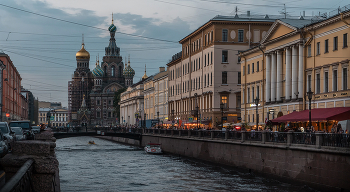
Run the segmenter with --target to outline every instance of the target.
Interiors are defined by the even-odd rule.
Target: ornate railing
[[[0,191],[3,192],[26,192],[30,192],[34,191],[34,188],[32,180],[33,168],[33,166],[34,160],[30,159],[31,160],[27,160],[24,164],[17,172],[4,186]]]

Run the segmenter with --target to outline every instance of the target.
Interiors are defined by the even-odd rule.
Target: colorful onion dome
[[[123,71],[123,74],[125,78],[131,78],[135,75],[135,71],[130,67],[130,63],[129,61],[128,66],[125,67]]]
[[[90,55],[89,52],[86,51],[84,46],[84,42],[82,45],[81,51],[80,49],[76,54],[76,59],[90,59]]]
[[[104,72],[98,63],[96,63],[96,67],[94,68],[92,72],[95,77],[102,77],[104,74]]]
[[[112,23],[109,27],[108,30],[111,32],[116,32],[117,30],[116,26]]]

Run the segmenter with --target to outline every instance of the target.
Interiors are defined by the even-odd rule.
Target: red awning
[[[312,109],[311,112],[311,121],[319,121],[336,120],[338,121],[350,119],[350,107],[339,107],[335,108],[322,108]],[[305,122],[309,120],[309,110],[303,110],[305,111],[298,112],[294,112],[290,114],[271,120],[273,122],[295,122],[300,121]]]

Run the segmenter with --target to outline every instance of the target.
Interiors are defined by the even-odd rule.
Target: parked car
[[[39,126],[32,126],[32,129],[34,133],[35,134],[41,133],[40,132],[41,127]]]
[[[0,130],[2,133],[5,138],[6,136],[6,141],[9,148],[10,150],[11,148],[11,146],[14,140],[15,136],[14,132],[12,131],[7,123],[8,122],[0,122]]]
[[[33,131],[29,121],[13,121],[9,123],[10,127],[21,127],[28,140],[33,140],[35,139],[35,135]]]
[[[11,127],[12,131],[16,132],[15,133],[16,139],[15,139],[16,141],[25,140],[26,138],[26,136],[23,131],[21,127]]]
[[[3,132],[0,132],[0,157],[1,157],[5,156],[8,152],[9,148],[8,146],[6,137],[3,137],[5,136],[1,133]]]

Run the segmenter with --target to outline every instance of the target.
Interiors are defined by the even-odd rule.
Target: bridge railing
[[[32,181],[33,167],[34,160],[30,159],[31,160],[27,160],[24,164],[17,172],[3,187],[0,191],[3,192],[10,192],[14,191],[19,192],[30,192],[34,191],[34,186]]]
[[[160,135],[165,135],[175,137],[188,137],[202,139],[230,140],[233,141],[250,142],[265,143],[267,144],[272,143],[288,145],[295,145],[312,146],[317,148],[321,148],[323,146],[350,148],[350,134],[330,134],[322,132],[311,133],[295,132],[291,131],[287,132],[277,132],[257,131],[253,132],[237,131],[230,131],[208,130],[198,130],[176,129],[172,130],[160,129],[145,129],[143,134],[149,134],[156,133]]]

